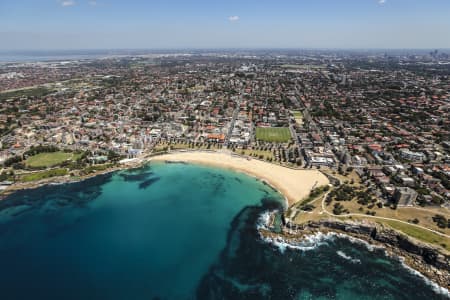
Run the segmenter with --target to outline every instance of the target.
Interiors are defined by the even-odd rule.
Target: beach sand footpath
[[[264,180],[275,188],[287,198],[289,206],[309,195],[312,188],[329,184],[328,178],[317,170],[297,170],[254,159],[247,159],[230,153],[210,152],[178,152],[152,157],[150,161],[179,161],[203,164],[225,168],[246,173]]]

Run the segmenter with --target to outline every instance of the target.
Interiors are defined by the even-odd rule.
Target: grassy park
[[[266,150],[245,149],[243,149],[243,150],[236,152],[242,155],[246,155],[252,157],[256,157],[260,159],[266,159],[275,160],[275,157],[272,151]]]
[[[25,162],[27,166],[34,167],[51,167],[59,165],[67,160],[71,160],[75,161],[81,154],[70,153],[59,151],[53,152],[42,153],[29,157]]]
[[[21,179],[22,182],[28,182],[40,180],[49,178],[54,177],[67,175],[68,173],[67,169],[63,168],[59,168],[61,169],[55,169],[38,172],[30,173],[22,176]]]
[[[406,234],[412,237],[425,242],[428,243],[440,246],[447,250],[450,250],[450,239],[447,238],[434,233],[427,230],[422,229],[418,227],[406,224],[400,222],[390,221],[384,221],[380,223],[388,224],[389,226]]]
[[[277,142],[282,143],[289,142],[291,138],[291,134],[289,128],[283,127],[257,127],[256,130],[256,139],[260,141],[269,142]]]

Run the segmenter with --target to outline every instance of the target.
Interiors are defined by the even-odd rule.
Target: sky
[[[0,50],[116,49],[220,48],[357,48],[361,49],[420,48],[435,49],[450,48],[450,0],[193,0],[165,0],[161,1],[147,0],[0,0]]]

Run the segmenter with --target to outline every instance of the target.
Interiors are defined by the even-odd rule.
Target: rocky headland
[[[423,243],[393,229],[374,222],[345,221],[329,219],[331,220],[312,221],[302,224],[296,224],[286,223],[281,229],[276,232],[269,226],[259,228],[261,235],[272,240],[281,240],[287,243],[297,244],[300,243],[309,236],[320,233],[334,233],[343,235],[361,240],[371,245],[376,246],[383,247],[389,256],[395,258],[402,260],[404,264],[413,269],[445,289],[450,290],[450,255],[446,251],[428,244]]]

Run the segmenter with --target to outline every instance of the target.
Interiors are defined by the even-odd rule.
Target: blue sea
[[[57,61],[79,60],[90,59],[97,59],[105,57],[109,57],[115,55],[136,55],[146,53],[142,51],[130,50],[104,50],[98,49],[100,50],[34,50],[10,51],[0,50],[0,63],[19,62],[34,62]]]
[[[257,179],[227,170],[181,163],[168,164],[160,162],[137,169],[121,171],[70,184],[47,186],[15,193],[0,202],[0,299],[207,299],[448,299],[420,277],[405,269],[399,261],[388,258],[381,249],[368,249],[365,245],[337,237],[321,237],[308,250],[284,248],[262,240],[256,229],[258,221],[266,210],[282,209],[284,201],[280,194]]]

